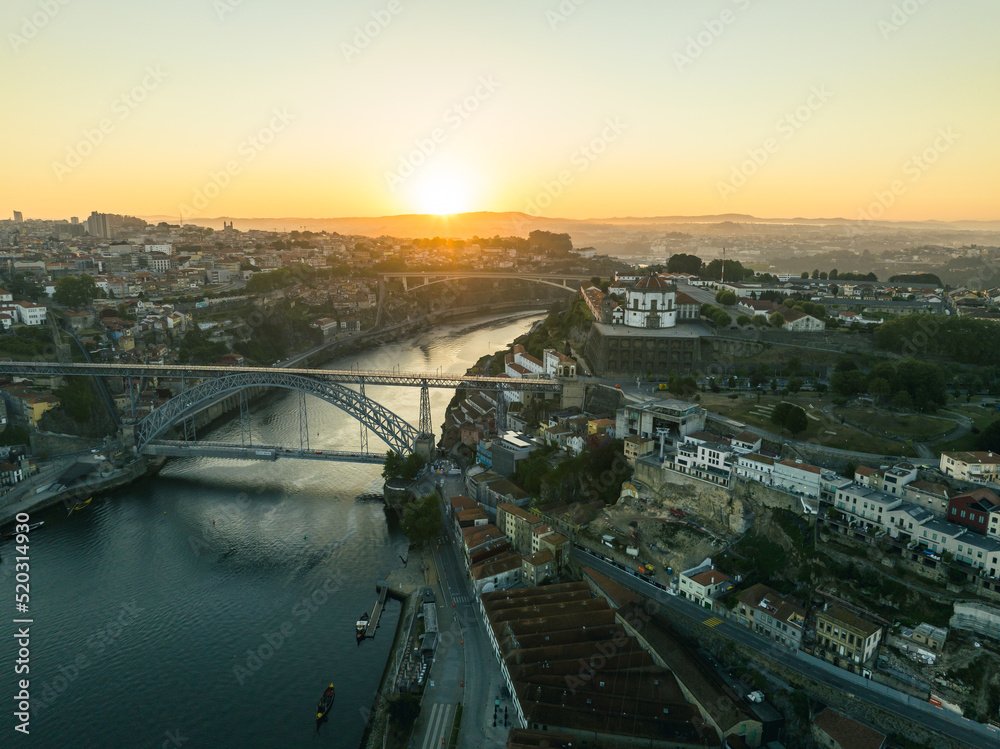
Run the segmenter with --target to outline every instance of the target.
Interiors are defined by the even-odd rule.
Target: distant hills
[[[472,212],[447,216],[416,214],[374,217],[310,218],[296,217],[256,218],[228,217],[200,218],[187,222],[221,230],[224,221],[231,221],[238,230],[301,230],[337,232],[344,235],[387,236],[410,238],[438,236],[456,238],[504,236],[524,236],[536,229],[571,233],[577,246],[606,236],[639,233],[654,233],[715,228],[728,224],[749,224],[791,227],[834,227],[850,225],[874,232],[906,230],[931,232],[948,231],[1000,231],[1000,221],[936,221],[902,222],[883,221],[857,222],[843,218],[763,218],[742,214],[726,214],[695,216],[620,217],[583,219],[532,216],[521,212]],[[177,216],[143,216],[146,221],[177,223]]]

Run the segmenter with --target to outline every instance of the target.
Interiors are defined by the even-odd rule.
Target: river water
[[[186,458],[169,462],[157,477],[133,485],[69,516],[60,508],[31,518],[47,524],[31,535],[31,694],[33,714],[26,741],[13,731],[15,644],[10,636],[0,651],[1,692],[6,699],[2,746],[61,747],[357,747],[390,649],[401,604],[391,602],[376,638],[357,644],[353,624],[375,601],[375,584],[407,557],[407,540],[388,523],[382,505],[356,503],[355,495],[379,487],[381,466],[285,460],[269,464]],[[482,355],[501,348],[540,318],[536,316],[516,320],[491,318],[443,326],[408,341],[337,359],[330,367],[462,373]],[[297,446],[300,440],[296,393],[279,392],[252,406],[253,442]],[[360,425],[328,403],[308,399],[309,445],[314,449],[358,449]],[[414,425],[419,421],[419,389],[370,387],[367,394]],[[337,698],[327,722],[317,728],[314,710],[322,691],[333,682]],[[3,596],[13,596],[13,545],[5,543],[0,568]],[[431,390],[435,429],[439,427],[453,391]],[[211,432],[211,439],[239,441],[239,424],[231,422]],[[371,449],[385,449],[374,435],[369,435]]]

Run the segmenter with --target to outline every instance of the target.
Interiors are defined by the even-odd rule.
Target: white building
[[[46,320],[47,308],[41,305],[25,301],[20,301],[15,303],[15,307],[17,314],[17,319],[20,323],[31,326],[36,326],[45,324]]]
[[[162,253],[169,256],[173,251],[172,245],[168,244],[146,244],[144,247],[144,253]]]
[[[716,598],[732,589],[733,585],[729,576],[714,568],[710,558],[697,567],[681,572],[679,578],[679,594],[702,607],[711,610],[715,610]]]
[[[772,475],[774,488],[793,494],[813,498],[818,498],[820,493],[820,485],[821,469],[798,460],[783,460],[774,464]]]
[[[627,290],[624,314],[624,324],[629,327],[652,329],[659,329],[675,327],[677,318],[676,299],[676,285],[655,273],[641,279]]]

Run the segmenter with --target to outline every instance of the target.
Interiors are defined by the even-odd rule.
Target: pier
[[[384,581],[377,583],[376,588],[379,593],[379,597],[373,608],[368,625],[364,632],[362,639],[373,638],[385,607],[386,601],[391,592],[390,585]]]

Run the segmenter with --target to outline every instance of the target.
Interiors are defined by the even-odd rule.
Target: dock
[[[376,586],[379,591],[379,597],[373,608],[368,625],[363,636],[365,638],[373,638],[379,623],[380,618],[384,610],[386,601],[389,593],[389,585],[384,583],[380,583]]]

